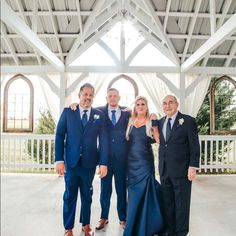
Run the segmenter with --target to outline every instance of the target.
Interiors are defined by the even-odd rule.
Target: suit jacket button
[[[113,138],[112,140],[113,144],[115,141]]]
[[[167,147],[167,144],[165,144],[165,147]]]

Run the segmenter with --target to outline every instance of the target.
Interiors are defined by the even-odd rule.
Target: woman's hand
[[[157,120],[157,115],[155,113],[151,113],[149,118],[151,119],[149,120]]]

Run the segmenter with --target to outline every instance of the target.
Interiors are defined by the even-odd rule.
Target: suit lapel
[[[119,124],[122,120],[124,115],[124,110],[123,112],[121,107],[119,107],[119,108],[121,112],[121,114],[118,120],[119,121],[117,121],[115,126]]]
[[[167,116],[163,117],[160,121],[160,134],[162,139],[165,140],[165,138],[163,132],[163,127],[166,117]]]
[[[106,105],[105,112],[105,114],[108,125],[113,126],[112,121],[110,119],[108,109],[108,105]]]

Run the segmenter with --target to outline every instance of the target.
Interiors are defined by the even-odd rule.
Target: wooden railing
[[[54,168],[54,141],[55,137],[54,135],[32,134],[9,134],[3,133],[1,136],[1,169],[8,171],[44,171],[51,172]],[[200,172],[211,172],[236,171],[236,135],[219,136],[215,135],[200,135],[201,155]],[[156,147],[154,151],[156,152]]]

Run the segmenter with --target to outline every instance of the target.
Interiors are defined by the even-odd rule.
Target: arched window
[[[112,87],[118,89],[121,97],[119,104],[123,106],[130,106],[134,100],[137,95],[138,97],[139,90],[138,92],[138,87],[135,81],[130,77],[124,74],[121,74],[113,79],[109,84],[108,87],[108,89]]]
[[[10,79],[7,83],[5,87],[4,94],[4,107],[3,130],[5,132],[33,132],[33,105],[34,93],[32,84],[29,79],[19,74]]]
[[[215,79],[211,87],[210,94],[210,133],[213,134],[223,134],[236,133],[236,122],[235,118],[236,110],[236,81],[231,78],[227,76],[222,76],[222,77]]]

